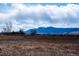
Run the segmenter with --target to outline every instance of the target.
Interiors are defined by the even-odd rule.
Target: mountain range
[[[61,28],[49,27],[40,27],[38,28],[30,29],[26,31],[25,30],[25,34],[32,34],[30,33],[35,32],[37,34],[43,34],[56,35],[79,35],[79,28]]]

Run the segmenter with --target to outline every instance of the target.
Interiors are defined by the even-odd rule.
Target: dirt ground
[[[8,35],[10,36],[6,35],[2,35],[4,36],[0,36],[0,56],[79,56],[79,36],[28,36],[14,35]]]

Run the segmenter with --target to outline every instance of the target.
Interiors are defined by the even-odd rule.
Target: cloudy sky
[[[79,28],[79,6],[78,2],[77,4],[58,3],[59,4],[55,3],[39,3],[35,4],[37,3],[33,4],[35,3],[28,4],[30,3],[24,4],[19,4],[21,3],[17,4],[12,4],[14,3],[8,4],[10,3],[6,4],[0,3],[0,31],[2,31],[2,29],[5,25],[6,22],[12,22],[12,30],[17,31],[20,29],[29,30],[27,29],[42,27],[46,27],[50,26],[60,28]]]

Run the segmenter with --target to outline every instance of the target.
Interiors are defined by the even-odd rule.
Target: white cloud
[[[12,7],[7,10],[9,11],[3,10],[7,12],[3,13],[5,12],[0,12],[0,24],[1,22],[5,23],[7,21],[12,21],[13,23],[13,30],[17,30],[18,29],[19,30],[21,28],[27,29],[32,28],[42,27],[40,26],[45,27],[49,26],[56,27],[75,27],[79,28],[79,5],[77,4],[70,4],[58,6],[56,5],[50,5],[46,4],[48,5],[37,4],[33,6],[30,4],[29,5],[25,4],[11,4],[11,6],[9,7]],[[7,3],[6,6],[8,6]]]

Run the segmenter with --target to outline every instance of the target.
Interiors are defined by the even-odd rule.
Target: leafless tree
[[[11,32],[12,30],[12,23],[13,22],[9,21],[5,23],[3,28],[3,32]]]

